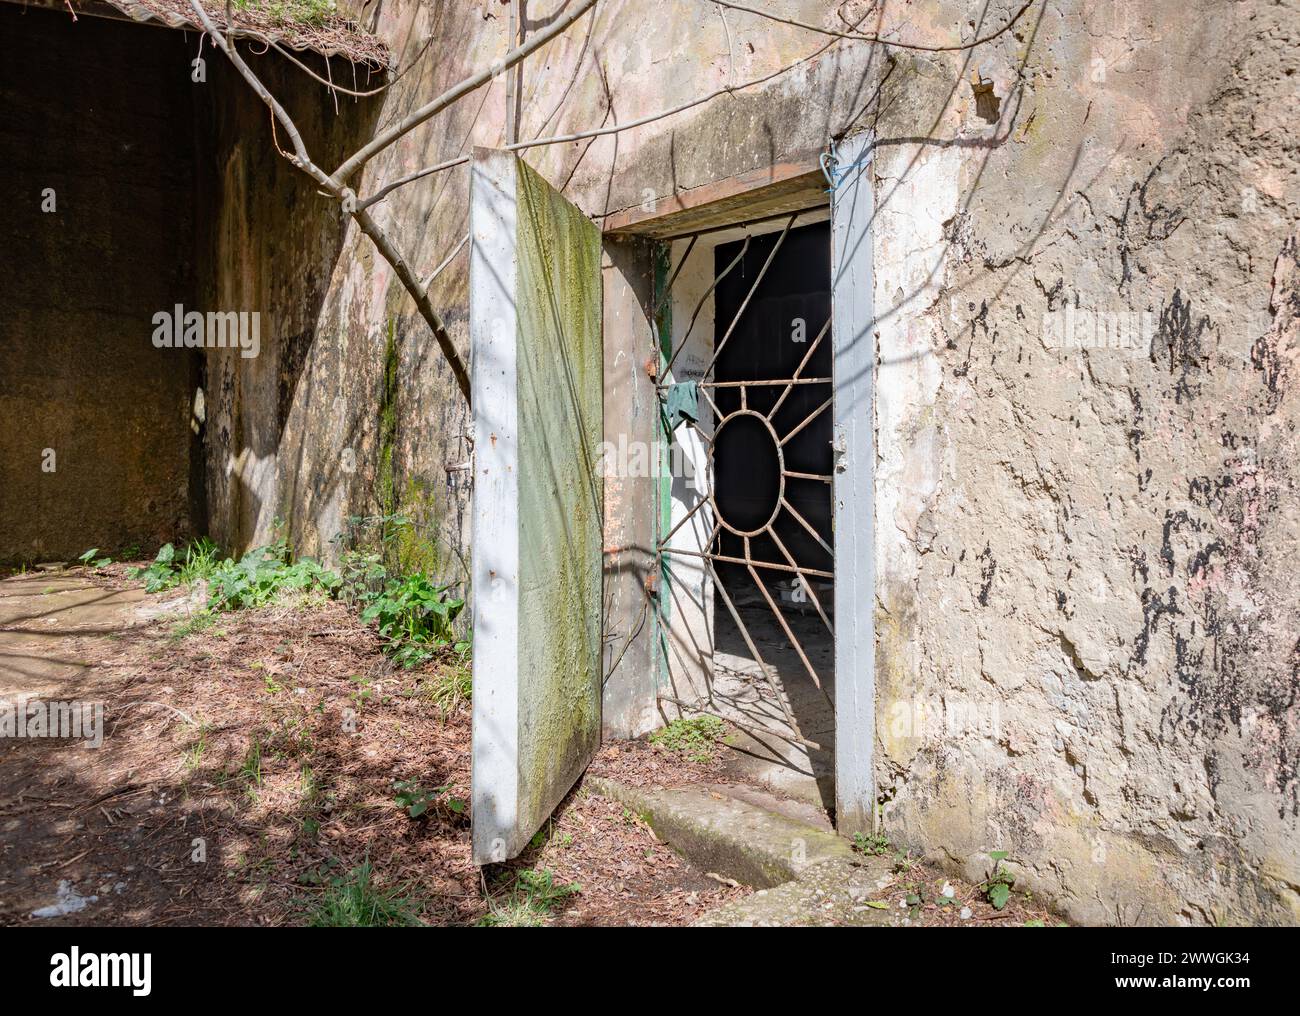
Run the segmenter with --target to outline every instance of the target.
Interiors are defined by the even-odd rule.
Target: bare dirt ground
[[[68,740],[0,739],[0,917],[4,924],[129,925],[308,924],[332,884],[369,861],[376,886],[398,894],[422,923],[686,924],[741,892],[689,867],[616,803],[575,789],[521,859],[481,872],[469,860],[470,719],[466,702],[446,711],[429,700],[440,664],[412,674],[393,668],[354,611],[329,601],[221,614],[206,628],[182,594],[144,596],[117,565],[102,570],[16,576],[0,581],[0,696],[105,702],[104,745]],[[556,886],[582,886],[546,904],[518,907],[520,870],[544,871]],[[395,801],[395,781],[413,781],[426,790],[443,788],[434,807],[414,820]],[[657,770],[694,778],[693,765],[650,753]],[[38,919],[33,912],[52,905],[66,912]]]
[[[368,865],[375,891],[400,900],[401,919],[423,924],[682,925],[749,891],[691,865],[660,842],[638,816],[578,785],[518,860],[479,871],[469,860],[470,718],[467,700],[448,705],[435,699],[452,660],[411,672],[393,668],[375,632],[350,608],[324,598],[218,615],[203,614],[200,594],[147,595],[116,565],[0,578],[0,701],[35,699],[105,703],[103,746],[76,740],[0,738],[0,923],[8,925],[306,925]],[[912,859],[901,859],[879,900],[908,909],[912,924],[1017,925],[1058,921],[1019,892],[1002,911],[993,910],[978,887],[951,880]],[[603,746],[590,772],[640,786],[736,782],[721,753],[710,762],[692,762],[643,741]],[[431,792],[432,807],[415,819],[396,800],[398,781]]]

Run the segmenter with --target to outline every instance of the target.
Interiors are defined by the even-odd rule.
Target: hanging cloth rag
[[[668,391],[665,407],[668,418],[669,432],[674,432],[684,419],[694,423],[699,423],[699,397],[698,384],[695,380],[673,384]]]

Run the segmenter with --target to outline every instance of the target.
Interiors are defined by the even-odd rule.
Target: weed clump
[[[725,734],[725,726],[722,720],[713,715],[701,715],[696,717],[676,719],[663,728],[650,735],[650,742],[669,751],[682,755],[690,761],[705,763],[713,761],[715,747]]]
[[[327,890],[317,906],[307,916],[307,925],[311,927],[413,927],[422,925],[418,915],[419,907],[412,899],[401,894],[401,889],[383,890],[374,885],[372,868],[368,860],[346,874],[330,878]]]
[[[515,873],[513,884],[502,896],[489,901],[489,912],[477,923],[482,927],[538,927],[551,915],[554,908],[571,897],[580,893],[582,888],[579,883],[557,883],[553,873],[548,870],[525,869]]]

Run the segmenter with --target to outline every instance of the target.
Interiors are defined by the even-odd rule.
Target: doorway
[[[832,453],[831,234],[825,211],[795,214],[750,228],[683,238],[672,279],[673,338],[661,389],[668,415],[672,487],[667,533],[661,541],[666,589],[661,601],[667,625],[664,659],[670,706],[718,715],[737,728],[736,757],[746,776],[834,811],[834,536],[832,524]],[[694,418],[678,419],[693,404]]]

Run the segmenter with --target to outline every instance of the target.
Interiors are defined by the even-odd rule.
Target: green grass
[[[709,715],[702,715],[689,718],[677,718],[665,727],[651,734],[649,739],[652,743],[697,762],[709,762],[713,760],[715,746],[725,734],[725,725],[720,718]]]
[[[540,927],[558,905],[581,892],[581,885],[577,883],[557,883],[551,871],[526,869],[514,873],[514,882],[505,894],[489,900],[489,912],[477,924],[482,927]]]
[[[383,890],[373,884],[373,870],[368,860],[345,875],[329,879],[329,886],[315,908],[307,914],[307,924],[311,927],[407,927],[420,926],[419,905],[399,889]]]
[[[446,717],[470,702],[472,695],[472,673],[468,660],[461,658],[422,681],[422,689],[429,700]]]
[[[322,789],[319,779],[309,765],[304,764],[300,771],[300,798],[303,808],[314,808],[322,798]]]
[[[186,770],[191,773],[198,770],[202,762],[203,757],[206,751],[208,734],[211,729],[210,724],[200,721],[197,725],[197,738],[184,754],[183,763]]]
[[[188,618],[173,625],[169,633],[169,639],[173,642],[179,642],[190,636],[214,627],[217,620],[217,615],[207,609],[195,613]]]
[[[263,782],[262,767],[262,755],[263,749],[260,739],[255,736],[250,744],[240,769],[240,776],[245,783],[247,795],[254,801]]]

